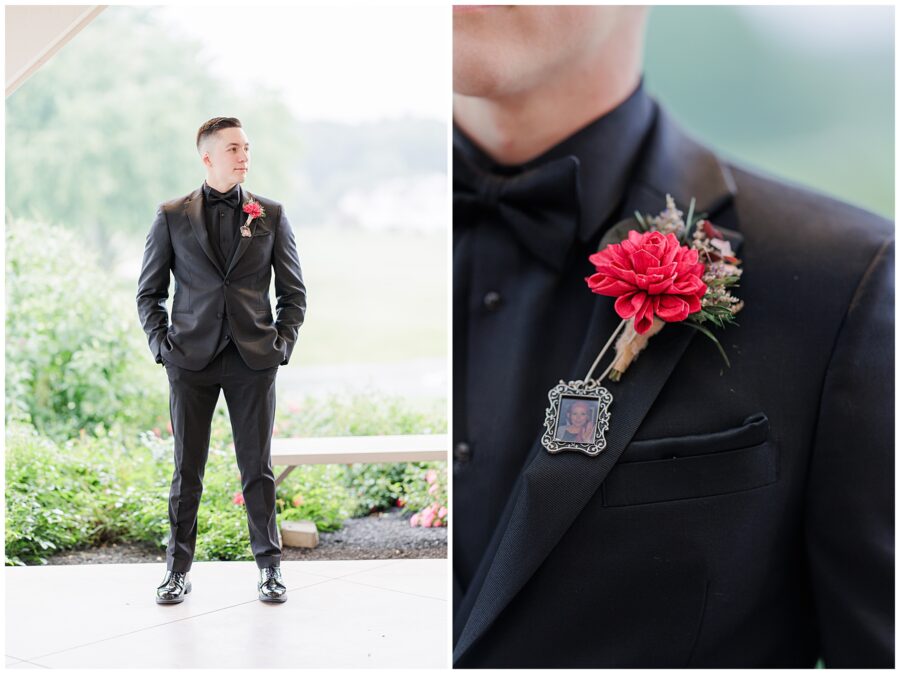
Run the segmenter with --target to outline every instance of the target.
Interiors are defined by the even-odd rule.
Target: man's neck
[[[589,67],[572,67],[563,77],[547,78],[540,86],[500,97],[474,97],[454,94],[454,122],[478,147],[500,164],[510,165],[523,163],[539,156],[594,120],[608,113],[624,101],[638,87],[641,71],[640,44],[596,58]]]
[[[233,182],[229,183],[225,182],[219,182],[207,176],[206,182],[210,187],[220,193],[224,194],[230,191],[234,186],[238,184],[237,182]]]

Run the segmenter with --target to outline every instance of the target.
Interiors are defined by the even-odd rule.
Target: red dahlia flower
[[[657,231],[642,233],[632,230],[622,244],[612,244],[589,257],[589,261],[596,266],[596,273],[585,279],[592,292],[602,295],[616,297],[615,308],[618,315],[624,319],[634,318],[635,331],[639,334],[647,333],[656,315],[666,322],[679,322],[701,309],[701,299],[707,291],[707,285],[701,280],[706,266],[698,261],[698,251],[679,244],[674,234],[664,235]]]
[[[247,213],[254,219],[259,218],[262,214],[262,207],[258,202],[254,201],[249,201],[243,205],[243,212]]]

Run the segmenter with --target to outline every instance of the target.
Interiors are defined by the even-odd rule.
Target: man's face
[[[226,184],[231,185],[243,182],[249,169],[250,163],[250,149],[248,139],[242,128],[231,127],[220,130],[207,139],[206,145],[201,148],[201,155],[207,170],[208,178],[218,184]]]
[[[533,88],[567,70],[582,68],[586,71],[607,41],[625,29],[630,30],[642,27],[644,8],[615,6],[499,6],[475,7],[455,6],[453,42],[454,54],[454,91],[462,95],[495,98],[511,95]]]

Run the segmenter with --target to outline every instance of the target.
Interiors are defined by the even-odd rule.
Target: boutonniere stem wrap
[[[588,258],[596,272],[585,279],[590,290],[597,294],[616,298],[614,308],[622,320],[599,353],[583,380],[561,382],[549,393],[550,403],[545,420],[546,431],[541,441],[550,453],[572,449],[596,456],[605,446],[604,432],[609,425],[612,396],[600,383],[608,376],[613,382],[619,380],[649,342],[668,323],[682,323],[701,332],[714,342],[726,364],[730,366],[727,355],[709,326],[722,327],[735,322],[734,316],[742,309],[743,303],[731,293],[742,275],[741,263],[720,231],[708,220],[694,216],[694,200],[692,200],[686,222],[671,196],[667,195],[665,210],[655,217],[635,213],[635,220],[629,220],[613,227],[601,243],[601,249]],[[564,399],[589,390],[596,404],[590,408],[590,421],[597,423],[591,443],[578,442],[587,435],[576,433],[582,415],[564,409]],[[599,378],[591,378],[614,341],[615,356]]]
[[[251,197],[243,206],[243,212],[248,214],[246,222],[241,226],[240,230],[243,237],[250,237],[252,234],[250,227],[251,222],[255,219],[265,217],[265,211],[261,204]]]

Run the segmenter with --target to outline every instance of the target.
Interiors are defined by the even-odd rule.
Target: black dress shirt
[[[226,193],[219,192],[204,182],[203,186],[204,212],[205,221],[210,241],[214,243],[213,248],[218,257],[223,269],[227,269],[227,264],[233,252],[239,237],[239,228],[243,224],[241,220],[244,197],[240,183],[236,185]]]
[[[575,202],[570,215],[575,226],[564,217],[544,226],[570,227],[574,235],[563,265],[558,269],[535,256],[501,219],[485,197],[483,210],[469,200],[462,206],[460,190],[455,184],[453,284],[454,450],[454,570],[458,587],[464,594],[478,568],[528,451],[542,432],[548,391],[561,380],[582,378],[585,373],[573,371],[596,297],[588,289],[583,278],[594,271],[587,257],[596,250],[603,232],[617,221],[636,160],[656,116],[656,106],[640,86],[627,100],[539,157],[519,166],[499,166],[483,153],[458,128],[454,129],[454,164],[464,163],[490,181],[510,180],[568,158],[574,158]],[[609,332],[614,329],[619,319],[611,314]],[[521,207],[528,211],[527,193]]]
[[[240,238],[239,229],[242,223],[244,196],[241,185],[237,184],[226,193],[219,192],[204,182],[203,187],[204,215],[208,236],[222,269],[227,270]],[[232,333],[228,318],[227,312],[223,311],[221,316],[222,322],[219,342],[215,350],[216,356],[232,341]]]

